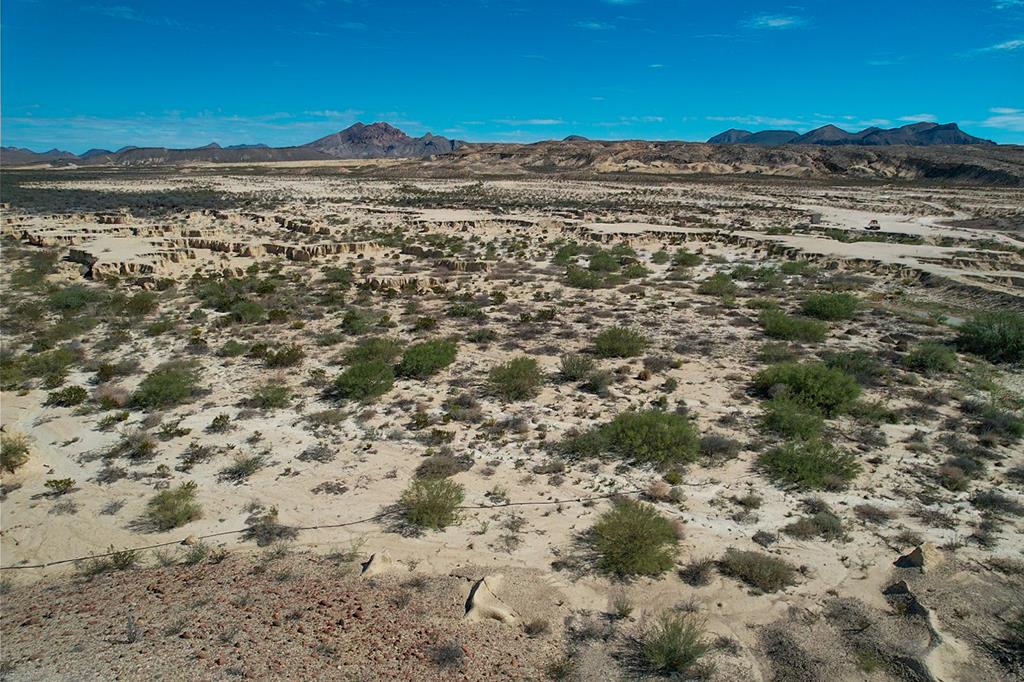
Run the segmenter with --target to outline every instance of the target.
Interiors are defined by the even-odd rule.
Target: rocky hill
[[[804,134],[793,131],[773,130],[752,133],[744,130],[730,129],[709,139],[708,144],[745,144],[771,146],[790,144],[797,145],[852,146],[882,146],[899,145],[922,146],[945,145],[995,145],[992,141],[976,137],[963,132],[956,123],[942,124],[922,122],[891,129],[871,127],[855,133],[848,132],[834,125],[826,125]]]

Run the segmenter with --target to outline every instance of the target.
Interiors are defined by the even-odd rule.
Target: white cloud
[[[994,114],[979,124],[984,127],[1016,132],[1024,132],[1024,110],[1002,107],[989,109]]]
[[[648,68],[655,69],[659,69],[664,67],[664,64],[657,63],[653,63],[648,65]]]
[[[536,118],[532,119],[498,119],[493,122],[503,125],[520,126],[539,126],[560,125],[565,123],[565,121],[561,119],[555,119]]]
[[[977,52],[1009,52],[1018,50],[1024,48],[1024,39],[1014,39],[983,48],[979,48]]]
[[[898,120],[904,122],[935,122],[939,119],[936,115],[928,113],[919,113],[921,114],[916,114],[899,117]]]
[[[615,27],[608,23],[589,20],[575,22],[575,27],[586,30],[599,31],[609,30]]]
[[[709,120],[714,121],[730,122],[745,125],[762,126],[766,125],[773,126],[806,126],[805,122],[793,119],[753,115],[746,115],[742,116],[711,116],[705,117]]]
[[[774,30],[796,28],[806,24],[806,20],[800,16],[792,15],[770,14],[760,14],[749,18],[745,23],[747,27],[760,30]]]

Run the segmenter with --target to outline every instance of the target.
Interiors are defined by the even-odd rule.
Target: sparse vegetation
[[[347,368],[334,380],[334,393],[342,399],[369,401],[384,395],[392,389],[395,377],[392,366],[384,360],[362,360],[354,363]]]
[[[446,478],[433,478],[431,479],[414,479],[403,493],[399,501],[399,505],[403,512],[406,522],[416,527],[439,530],[458,522],[458,507],[463,503],[464,491],[462,486]]]
[[[453,342],[445,340],[434,340],[415,344],[404,351],[396,373],[401,376],[420,379],[429,377],[454,362],[456,355],[456,346]]]
[[[515,358],[492,369],[489,376],[489,383],[491,391],[502,398],[509,401],[523,400],[534,395],[544,378],[537,362],[534,358],[526,357]]]
[[[143,409],[166,408],[185,402],[194,396],[198,379],[198,372],[191,364],[179,362],[165,363],[157,368],[144,379],[132,397],[132,404]]]
[[[187,481],[174,488],[161,491],[151,498],[147,505],[146,512],[146,518],[157,530],[164,531],[177,528],[201,517],[202,513],[201,507],[196,500],[198,488],[195,482]]]
[[[569,454],[587,457],[599,457],[603,455],[613,455],[638,462],[665,465],[695,461],[699,454],[699,441],[696,430],[687,418],[681,415],[653,410],[640,412],[626,412],[617,416],[610,422],[579,435],[567,439],[563,444],[563,449]]]
[[[677,539],[676,531],[668,520],[661,516],[653,506],[625,498],[614,503],[613,507],[601,515],[591,531],[590,538],[593,549],[597,557],[597,566],[603,571],[622,577],[641,575],[656,576],[670,570],[674,564]]]
[[[859,305],[859,300],[855,295],[847,293],[818,293],[808,297],[802,305],[802,311],[804,315],[822,320],[830,321],[851,319],[855,314]]]
[[[797,440],[769,449],[758,460],[760,466],[776,480],[805,488],[822,489],[837,489],[843,487],[856,476],[861,467],[853,455],[820,440]]]
[[[674,612],[663,612],[644,634],[642,640],[642,650],[647,663],[656,671],[676,675],[686,675],[694,671],[699,661],[711,648],[705,637],[703,625],[693,614]]]
[[[643,334],[635,330],[622,327],[610,327],[601,332],[595,339],[595,346],[599,356],[607,358],[626,358],[638,356],[644,351],[648,342]]]
[[[13,473],[26,464],[30,454],[30,445],[28,439],[24,434],[2,433],[0,437],[0,469]]]
[[[757,393],[764,397],[776,397],[784,393],[787,399],[810,410],[817,411],[828,417],[835,416],[860,395],[860,387],[854,379],[838,369],[831,368],[820,362],[786,363],[767,368],[759,372],[754,379],[754,386]]]
[[[783,560],[770,555],[754,551],[745,551],[729,548],[720,561],[720,569],[727,575],[734,577],[764,593],[776,592],[796,583],[797,569]]]
[[[983,312],[978,314],[959,328],[957,344],[960,349],[983,357],[995,363],[1018,363],[1024,361],[1024,315],[1009,310],[994,312]]]
[[[828,331],[827,325],[823,322],[807,318],[790,315],[778,309],[765,309],[760,313],[759,320],[766,335],[772,338],[794,341],[813,342],[821,342],[826,338]]]

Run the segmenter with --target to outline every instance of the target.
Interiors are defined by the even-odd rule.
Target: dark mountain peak
[[[714,144],[736,144],[752,135],[750,131],[732,128],[709,139],[707,143]]]
[[[712,144],[757,144],[771,146],[784,144],[807,145],[852,145],[875,146],[900,145],[922,146],[939,145],[992,144],[993,142],[972,136],[963,132],[956,123],[940,124],[929,122],[919,122],[891,129],[871,127],[856,133],[850,133],[835,125],[829,124],[801,135],[791,131],[764,131],[743,135],[744,131],[728,130],[707,140]]]
[[[385,122],[377,122],[367,125],[359,122],[345,129],[314,141],[303,146],[335,158],[379,158],[422,157],[451,152],[462,143],[428,133],[419,138],[411,137],[401,130]]]
[[[579,135],[570,135],[562,139],[565,142],[574,142],[589,141],[589,138]]]
[[[211,149],[209,150],[221,149],[221,146],[215,142],[208,143],[210,144],[195,148],[202,150]]]

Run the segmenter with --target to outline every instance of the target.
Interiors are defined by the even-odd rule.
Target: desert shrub
[[[44,486],[52,495],[57,496],[65,495],[75,489],[76,480],[71,478],[64,478],[62,479],[49,479],[45,481]]]
[[[50,310],[63,314],[72,314],[80,311],[92,304],[97,303],[103,299],[103,292],[80,285],[72,285],[52,291],[47,297],[46,304]]]
[[[703,257],[698,254],[693,253],[684,248],[679,248],[674,254],[672,258],[673,265],[684,267],[692,267],[701,264],[703,261]]]
[[[610,422],[582,434],[567,439],[563,444],[564,449],[571,454],[589,457],[611,454],[643,463],[651,463],[663,465],[695,461],[699,452],[699,444],[696,430],[688,419],[682,415],[654,410],[637,412],[632,411],[619,414]]]
[[[986,491],[980,491],[976,493],[971,497],[970,502],[975,508],[999,514],[1006,514],[1014,516],[1024,516],[1024,505],[1018,502],[998,489],[993,488]]]
[[[740,580],[748,585],[766,593],[774,592],[796,583],[797,568],[781,559],[755,551],[742,551],[730,547],[720,561],[720,568],[724,573]]]
[[[471,456],[456,457],[449,454],[434,454],[426,458],[416,469],[416,477],[422,479],[433,479],[446,478],[468,470],[473,466],[473,460]]]
[[[807,540],[815,538],[822,538],[828,540],[841,540],[846,536],[843,528],[841,519],[829,510],[823,510],[797,520],[782,528],[782,532],[795,538]]]
[[[49,393],[44,404],[47,406],[72,407],[83,403],[88,397],[88,392],[84,387],[78,386],[69,386],[62,389],[55,391]]]
[[[696,587],[708,585],[711,580],[711,573],[714,568],[715,562],[711,557],[703,557],[692,560],[679,570],[679,575],[682,580],[689,585]]]
[[[801,309],[804,315],[822,320],[830,321],[851,319],[855,314],[859,305],[858,297],[849,293],[818,293],[810,296],[803,302]]]
[[[158,367],[143,380],[132,397],[131,401],[133,405],[146,409],[169,407],[180,404],[193,397],[198,379],[198,374],[195,368],[190,364],[178,362],[164,364]]]
[[[493,368],[489,375],[489,385],[492,392],[504,399],[510,401],[522,400],[531,397],[543,381],[544,377],[535,358],[524,356],[510,360]]]
[[[961,408],[965,414],[971,415],[975,419],[974,431],[981,441],[992,443],[1002,441],[1015,442],[1024,436],[1024,420],[1011,411],[1002,409],[993,403],[971,400],[961,403]]]
[[[595,367],[595,361],[590,357],[582,354],[574,353],[570,353],[561,356],[560,361],[560,374],[565,380],[572,381],[578,381],[584,379]]]
[[[292,344],[283,346],[275,350],[268,350],[264,356],[264,364],[269,368],[279,368],[292,367],[300,363],[305,357],[305,353],[300,345],[296,344]]]
[[[758,464],[776,480],[804,488],[827,489],[840,488],[855,477],[861,468],[853,455],[820,440],[795,440],[768,450],[759,457]]]
[[[234,458],[232,463],[220,470],[218,474],[221,479],[237,483],[242,482],[266,466],[269,462],[268,456],[264,453],[247,454],[237,453]]]
[[[22,466],[28,461],[30,452],[30,446],[27,438],[24,434],[2,433],[0,436],[0,469],[12,473]]]
[[[830,417],[839,413],[860,394],[860,387],[854,379],[842,371],[817,362],[785,363],[766,368],[755,374],[754,383],[755,392],[764,397],[778,395],[781,388],[787,398],[802,406]]]
[[[377,361],[391,363],[402,351],[402,343],[396,339],[388,337],[373,337],[364,340],[345,354],[345,362],[351,364],[362,362]]]
[[[605,285],[605,278],[600,274],[571,264],[566,271],[566,281],[569,286],[577,288],[588,289],[596,289]]]
[[[778,309],[766,309],[760,313],[759,320],[766,335],[772,338],[810,342],[819,342],[824,340],[828,331],[827,325],[823,322],[807,318],[790,315]]]
[[[876,357],[867,351],[856,351],[834,352],[824,354],[823,358],[827,366],[840,370],[853,377],[860,384],[864,386],[876,385],[885,375],[885,369]]]
[[[652,254],[651,258],[651,262],[655,264],[662,265],[667,264],[671,259],[671,257],[667,250],[662,249]]]
[[[641,333],[632,329],[615,326],[603,330],[595,339],[595,345],[599,356],[607,358],[626,358],[640,355],[646,347],[648,342],[646,337]]]
[[[780,342],[768,342],[761,346],[756,355],[756,359],[765,363],[778,363],[795,361],[799,354],[788,344]]]
[[[456,355],[456,344],[450,341],[438,339],[415,344],[406,349],[398,366],[398,374],[405,377],[418,378],[427,378],[454,362]]]
[[[221,357],[237,357],[245,354],[249,350],[249,346],[234,339],[229,339],[218,350],[216,354]]]
[[[157,452],[157,441],[152,435],[142,430],[134,430],[125,434],[122,439],[111,447],[107,454],[108,458],[119,457],[124,457],[135,463],[146,461],[156,456]]]
[[[391,364],[382,360],[371,360],[357,362],[348,367],[334,381],[334,393],[342,399],[369,401],[383,395],[390,391],[394,383],[394,372]]]
[[[277,542],[285,542],[295,539],[298,535],[298,529],[282,524],[278,519],[279,513],[277,507],[271,507],[264,513],[251,515],[247,521],[247,527],[243,536],[247,540],[254,540],[259,547],[265,547]]]
[[[236,322],[244,324],[253,324],[261,322],[265,316],[265,311],[262,305],[254,301],[246,300],[242,300],[231,306],[230,311],[231,318]]]
[[[742,446],[739,441],[717,434],[709,434],[702,437],[699,442],[699,450],[701,455],[707,457],[720,460],[731,459],[737,456]]]
[[[158,493],[148,502],[145,514],[148,521],[157,529],[163,531],[174,529],[201,517],[202,513],[201,506],[196,502],[197,486],[195,482],[190,481],[181,483],[177,488],[163,490]]]
[[[671,611],[662,613],[655,622],[642,636],[642,653],[650,667],[662,673],[686,676],[693,671],[697,663],[712,647],[705,641],[703,624],[692,614]]]
[[[446,478],[437,478],[433,479],[414,479],[403,493],[399,501],[406,522],[415,526],[431,529],[442,529],[458,521],[458,507],[462,504],[464,497],[464,490],[462,486]]]
[[[588,269],[595,272],[611,272],[619,270],[620,266],[619,259],[609,252],[603,251],[599,251],[591,255],[588,265]]]
[[[255,388],[252,394],[244,403],[250,407],[261,409],[277,409],[287,407],[291,399],[291,389],[286,385],[272,382],[268,382],[260,385]]]
[[[589,538],[597,560],[597,565],[601,570],[621,577],[638,575],[657,576],[673,567],[678,539],[674,528],[670,521],[659,514],[655,507],[645,503],[629,499],[621,499],[600,516],[591,531]]]
[[[712,295],[722,297],[735,295],[738,289],[738,287],[729,275],[725,273],[719,272],[704,280],[698,287],[697,292],[700,294]]]
[[[788,438],[810,439],[819,436],[823,430],[824,422],[820,415],[795,402],[784,395],[780,395],[767,402],[764,407],[763,423],[768,430]]]
[[[608,395],[608,388],[613,382],[613,377],[611,372],[606,370],[594,370],[587,375],[582,385],[584,390],[599,396],[604,397]]]
[[[903,364],[910,369],[920,372],[948,372],[954,370],[957,364],[957,359],[955,351],[945,345],[934,342],[926,342],[920,344],[909,353],[903,360]]]
[[[156,293],[148,291],[141,291],[124,300],[120,307],[122,313],[129,316],[136,317],[147,315],[155,311],[158,306],[158,299]]]
[[[1024,361],[1024,315],[1005,310],[994,312],[981,312],[960,327],[957,342],[958,347],[962,350],[979,355],[995,363],[1016,363]]]

